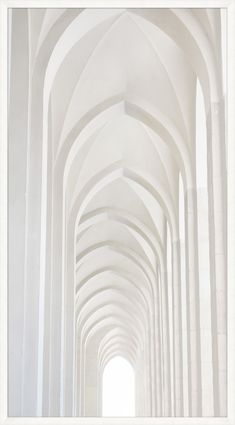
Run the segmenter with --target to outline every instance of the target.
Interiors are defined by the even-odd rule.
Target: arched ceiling
[[[183,175],[184,183],[190,185],[193,178],[192,156],[195,148],[195,102],[197,78],[203,78],[205,93],[214,88],[209,86],[207,72],[216,56],[216,28],[218,17],[217,12],[203,9],[187,10],[153,9],[41,9],[39,13],[29,9],[30,25],[31,62],[34,67],[48,56],[45,46],[55,40],[46,71],[44,102],[44,112],[50,128],[49,140],[52,153],[52,166],[63,183],[63,199],[65,234],[72,232],[75,247],[74,266],[76,276],[75,291],[76,325],[77,335],[85,352],[91,343],[95,346],[100,365],[104,363],[113,355],[123,351],[132,363],[136,361],[140,351],[147,343],[147,331],[159,285],[158,272],[163,270],[163,259],[166,248],[165,229],[168,221],[172,241],[178,238],[178,186],[179,174]],[[200,51],[203,38],[212,49],[205,52]],[[194,38],[194,27],[200,28],[198,42]],[[71,246],[67,246],[67,255],[73,252]],[[189,20],[184,22],[186,14]]]

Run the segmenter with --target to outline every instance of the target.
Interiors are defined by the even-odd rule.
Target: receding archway
[[[124,358],[120,356],[116,356],[110,360],[105,367],[103,372],[102,389],[102,416],[111,417],[125,417],[135,416],[135,376],[133,368],[129,362]]]

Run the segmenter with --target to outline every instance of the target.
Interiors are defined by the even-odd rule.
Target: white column
[[[165,361],[165,385],[167,388],[165,395],[165,416],[172,416],[173,412],[172,406],[172,390],[173,392],[172,383],[172,378],[171,380],[173,370],[172,369],[171,356],[170,333],[170,319],[169,308],[171,308],[169,301],[169,291],[168,274],[165,270],[163,282],[165,286],[165,291],[163,298],[163,302],[165,305],[166,312],[165,313],[165,320],[166,320],[164,336],[166,356]]]
[[[62,287],[61,281],[62,273],[62,262],[63,260],[62,253],[62,183],[54,174],[53,184],[52,223],[53,227],[52,234],[52,252],[51,285],[50,326],[50,358],[49,381],[49,416],[60,416],[60,390],[61,368],[61,323]]]
[[[149,323],[150,321],[150,331],[151,351],[151,377],[152,375],[151,384],[151,388],[152,396],[151,394],[152,402],[152,416],[156,416],[157,414],[157,405],[156,390],[157,392],[156,383],[156,377],[157,373],[156,368],[157,370],[156,355],[156,339],[155,318],[155,314],[152,312],[150,312]]]
[[[24,285],[25,273],[25,246],[24,242],[25,238],[26,222],[26,204],[27,200],[26,189],[27,163],[28,115],[29,81],[28,21],[26,9],[12,9],[12,38],[10,33],[8,38],[11,39],[12,47],[11,66],[9,70],[11,82],[9,93],[9,106],[8,157],[8,248],[9,252],[8,261],[8,296],[9,300],[8,309],[9,356],[8,358],[9,374],[8,379],[9,415],[21,416],[22,412],[22,391],[23,375],[24,331],[25,289]],[[33,382],[34,388],[37,382]],[[20,58],[19,51],[21,52]]]
[[[38,71],[35,71],[31,83],[31,88],[30,92],[31,100],[29,116],[29,134],[27,156],[27,178],[26,201],[26,224],[25,247],[25,285],[24,289],[25,299],[24,336],[23,395],[22,415],[27,416],[41,415],[41,408],[38,404],[38,357],[40,349],[39,344],[39,328],[41,324],[39,322],[40,309],[39,311],[40,289],[40,285],[44,283],[40,281],[41,275],[41,233],[44,232],[46,224],[41,222],[42,173],[42,120],[43,90],[40,82],[41,78]]]
[[[179,174],[179,225],[180,247],[181,275],[181,299],[182,321],[182,343],[183,365],[183,378],[184,400],[184,416],[188,417],[189,413],[188,408],[189,408],[188,397],[188,342],[187,316],[187,298],[186,294],[187,292],[186,288],[187,284],[186,279],[186,272],[185,239],[185,216],[184,193],[183,180]]]
[[[200,301],[200,316],[201,338],[201,360],[202,382],[202,412],[203,416],[214,416],[213,384],[213,376],[212,353],[211,313],[211,298],[209,258],[209,245],[208,222],[208,205],[207,188],[197,188],[198,230],[198,246],[199,268],[199,279]]]
[[[71,416],[73,412],[74,385],[75,355],[75,285],[76,281],[75,276],[75,252],[74,247],[76,238],[75,235],[74,225],[69,224],[65,235],[67,235],[65,247],[65,258],[64,281],[62,285],[63,289],[62,305],[62,322],[63,330],[62,328],[63,336],[62,345],[61,349],[63,350],[62,356],[63,368],[63,379],[61,383],[61,392],[63,392],[63,412],[64,416]]]
[[[200,303],[201,351],[202,388],[202,412],[203,416],[214,416],[213,383],[212,347],[211,320],[211,292],[210,271],[209,248],[209,229],[207,177],[207,139],[206,116],[202,89],[198,80],[196,95],[196,143],[195,150],[196,168],[197,207],[198,243],[199,279]]]
[[[174,320],[173,313],[173,299],[172,276],[172,250],[169,225],[166,222],[166,230],[165,253],[165,259],[167,267],[167,274],[168,294],[168,305],[169,327],[169,347],[170,365],[171,395],[171,413],[173,417],[175,414],[175,398],[174,393],[175,395],[174,380],[174,343],[173,324]]]
[[[163,370],[164,392],[164,405],[163,416],[171,416],[171,390],[170,369],[171,371],[170,363],[169,340],[169,324],[168,307],[169,309],[168,302],[168,289],[167,274],[166,270],[163,274],[163,271],[160,276],[160,285],[162,289],[161,292],[162,316],[162,337],[163,345],[162,349],[163,365]]]
[[[44,306],[44,312],[41,313],[44,317],[43,340],[43,346],[41,350],[42,354],[41,364],[42,370],[42,378],[41,376],[42,384],[42,393],[40,394],[41,402],[42,416],[49,416],[49,401],[50,391],[49,387],[50,365],[50,342],[51,340],[50,335],[51,313],[51,300],[53,296],[51,292],[51,272],[52,238],[52,192],[52,169],[50,166],[48,170],[47,183],[48,192],[47,199],[47,224],[46,247],[45,254],[46,258],[45,283]],[[50,164],[52,160],[51,138],[50,140],[48,154],[48,160]],[[41,327],[43,324],[41,321]]]
[[[211,282],[211,293],[212,311],[211,324],[212,322],[213,366],[214,396],[214,405],[215,409],[214,414],[223,416],[227,414],[227,354],[226,350],[227,344],[227,302],[226,298],[227,294],[226,255],[226,205],[227,201],[226,184],[225,140],[224,119],[224,101],[217,103],[212,103],[207,116],[208,158],[209,220],[210,250]]]
[[[159,286],[160,282],[158,273],[156,273],[156,287],[154,293],[154,300],[155,332],[155,338],[156,360],[156,397],[155,395],[156,401],[156,416],[162,416],[162,372],[161,368],[162,364],[162,356],[161,337],[161,333],[160,322],[161,318],[160,313],[160,295]]]
[[[188,327],[188,352],[189,374],[189,416],[201,416],[202,412],[201,370],[201,353],[200,330],[199,290],[198,263],[198,250],[197,245],[198,241],[197,236],[197,217],[196,194],[195,189],[187,189],[185,196],[185,218],[186,226],[185,230],[186,242],[186,263],[187,283]]]
[[[183,416],[183,386],[182,363],[182,328],[181,305],[181,290],[180,267],[180,240],[172,241],[172,267],[173,303],[173,309],[174,325],[173,329],[174,333],[174,355],[175,371],[174,375],[175,395],[175,416]]]

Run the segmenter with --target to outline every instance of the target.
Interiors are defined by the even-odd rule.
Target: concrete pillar
[[[50,339],[50,370],[49,393],[49,414],[52,416],[60,416],[60,392],[61,370],[61,342],[62,324],[61,317],[62,295],[62,286],[61,282],[62,278],[62,265],[63,261],[62,248],[62,197],[61,189],[62,185],[54,174],[53,185],[53,192],[52,196],[53,201],[52,208],[53,223],[52,236],[52,247],[51,292],[51,301],[50,312],[51,316]]]
[[[151,352],[151,377],[152,375],[151,383],[151,387],[152,407],[152,415],[155,416],[157,415],[157,408],[156,389],[157,385],[156,380],[157,370],[156,372],[157,367],[156,358],[156,340],[155,319],[155,315],[152,311],[150,314],[149,320],[150,324],[150,340],[151,348],[150,346]],[[154,310],[154,305],[152,307]]]
[[[161,379],[160,406],[161,412],[161,416],[164,416],[164,404],[165,396],[164,375],[164,357],[163,336],[163,316],[162,295],[162,290],[160,274],[159,268],[157,271],[158,278],[158,282],[159,302],[159,315],[160,335],[160,346],[161,358],[160,365]]]
[[[161,341],[160,310],[160,296],[159,283],[160,285],[158,273],[156,275],[157,282],[156,283],[156,287],[154,291],[154,301],[153,305],[154,311],[154,317],[155,339],[155,345],[156,355],[155,359],[156,365],[156,390],[155,394],[156,404],[156,416],[162,416],[162,372],[161,368],[162,364],[162,350]]]
[[[24,333],[24,325],[26,314],[26,304],[28,297],[25,293],[25,260],[26,244],[24,244],[27,221],[26,210],[27,194],[26,189],[27,167],[28,119],[29,79],[28,22],[27,9],[17,9],[17,13],[13,8],[12,15],[12,26],[14,30],[9,38],[12,47],[11,52],[11,67],[9,70],[9,75],[11,82],[9,92],[9,123],[10,121],[8,136],[9,140],[8,145],[8,220],[9,224],[8,229],[8,295],[9,299],[8,310],[9,354],[8,361],[9,372],[8,381],[9,411],[12,416],[21,416],[22,412],[22,388],[24,376],[24,367],[25,363],[23,357],[26,352]],[[36,382],[32,381],[34,387],[33,392],[36,388]],[[33,396],[35,405],[35,391]]]
[[[212,103],[207,115],[208,160],[208,184],[209,206],[209,225],[210,247],[211,287],[212,317],[211,316],[212,330],[212,336],[213,374],[214,400],[214,412],[215,416],[225,416],[227,413],[227,380],[226,376],[227,362],[227,318],[226,314],[227,310],[227,286],[226,263],[226,204],[227,200],[226,185],[225,137],[224,116],[224,101],[216,103]]]
[[[183,386],[182,363],[182,329],[181,306],[181,291],[180,268],[180,240],[172,241],[172,271],[173,277],[172,281],[173,289],[173,308],[174,325],[173,329],[174,335],[174,358],[175,372],[174,376],[175,396],[175,416],[183,416]]]
[[[169,318],[168,311],[169,307],[168,298],[168,292],[167,271],[161,273],[162,279],[161,278],[162,294],[162,301],[163,323],[163,369],[164,391],[164,410],[163,415],[168,417],[172,415],[171,396],[171,377],[170,352],[169,329]]]
[[[64,280],[62,284],[63,289],[62,322],[63,341],[62,345],[63,351],[62,355],[63,371],[63,375],[61,383],[61,388],[63,403],[63,412],[64,416],[71,416],[73,411],[74,388],[75,354],[75,281],[74,277],[75,261],[74,242],[75,238],[74,233],[74,227],[68,224],[68,228],[66,232],[65,257]]]
[[[184,417],[190,416],[189,415],[188,407],[189,409],[188,394],[189,390],[188,389],[188,337],[187,314],[188,302],[186,294],[187,290],[186,288],[187,284],[186,279],[186,266],[185,243],[185,211],[184,192],[183,181],[180,173],[179,178],[179,206],[178,204],[179,218],[178,222],[179,224],[180,250],[181,276],[181,300],[182,332],[182,343],[183,365],[183,379],[184,401]]]
[[[195,189],[187,189],[185,196],[185,218],[186,226],[185,230],[186,246],[186,264],[188,312],[188,353],[189,375],[189,416],[201,416],[202,412],[202,399],[201,376],[201,359],[200,324],[199,287],[198,262],[197,218],[196,193]]]
[[[198,229],[198,247],[199,269],[199,280],[200,302],[200,324],[201,346],[201,360],[202,382],[202,412],[203,416],[214,416],[213,378],[212,347],[211,316],[211,284],[210,273],[209,250],[209,235],[208,206],[207,188],[197,188],[197,207]]]
[[[42,266],[42,256],[45,255],[45,250],[41,251],[42,233],[45,233],[46,223],[41,221],[42,215],[42,117],[43,93],[40,73],[37,68],[34,73],[30,78],[31,83],[30,90],[30,97],[28,117],[29,123],[29,134],[27,150],[27,176],[26,199],[26,224],[25,247],[25,281],[24,292],[25,296],[24,335],[23,375],[24,373],[23,387],[22,416],[28,416],[41,415],[41,403],[38,403],[42,387],[38,387],[38,370],[39,352],[42,356],[42,342],[43,338],[39,338],[39,333],[43,337],[44,326],[39,319],[41,313],[43,308],[43,296],[41,291],[44,284],[45,276],[45,270]],[[47,162],[43,165],[46,167]]]
[[[168,305],[169,327],[169,348],[170,366],[171,396],[171,410],[172,416],[175,416],[175,398],[174,377],[175,373],[174,354],[174,334],[173,330],[174,324],[174,317],[173,313],[174,309],[173,301],[173,296],[172,273],[172,247],[171,242],[170,231],[169,226],[165,219],[165,228],[166,232],[165,243],[165,251],[164,256],[167,269],[167,274],[168,294]]]

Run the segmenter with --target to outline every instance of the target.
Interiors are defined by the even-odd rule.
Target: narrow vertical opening
[[[135,377],[133,368],[129,362],[122,357],[118,356],[110,360],[105,367],[103,374],[102,391],[102,417],[131,417],[135,416]]]

